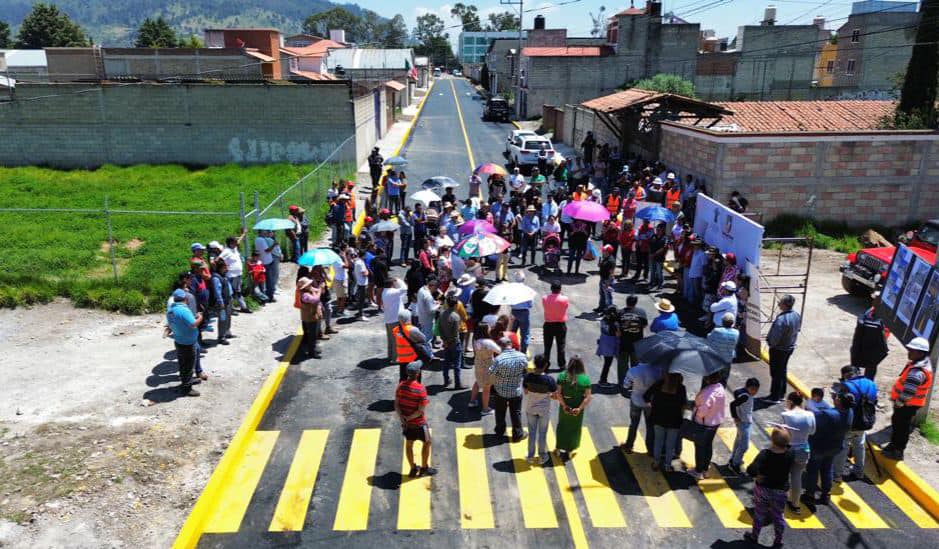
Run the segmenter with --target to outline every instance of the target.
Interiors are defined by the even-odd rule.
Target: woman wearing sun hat
[[[656,308],[660,313],[652,322],[649,330],[653,333],[664,331],[676,331],[680,329],[680,322],[675,312],[675,308],[671,301],[663,298],[656,304]]]

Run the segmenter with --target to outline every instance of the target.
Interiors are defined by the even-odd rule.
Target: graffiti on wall
[[[232,161],[236,163],[268,163],[279,162],[304,163],[320,161],[328,157],[340,144],[333,142],[323,143],[314,145],[307,142],[289,142],[285,143],[260,139],[247,139],[243,140],[234,136],[229,143],[228,148]]]

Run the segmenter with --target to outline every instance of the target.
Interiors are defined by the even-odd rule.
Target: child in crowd
[[[814,412],[822,408],[830,407],[824,401],[824,390],[821,388],[812,388],[811,390],[810,399],[804,404],[807,411]]]
[[[258,251],[254,251],[247,263],[251,277],[252,287],[252,294],[259,303],[266,303],[268,299],[264,292],[266,284],[266,269],[260,259]]]
[[[747,473],[755,479],[753,494],[754,513],[752,530],[744,535],[745,541],[757,545],[761,528],[771,521],[774,528],[774,538],[773,547],[781,547],[785,526],[784,511],[789,485],[789,475],[794,459],[793,451],[789,449],[790,435],[787,430],[775,428],[771,434],[771,447],[760,451],[756,458],[747,468]]]
[[[543,354],[538,354],[533,359],[534,371],[526,374],[523,380],[523,386],[525,398],[525,412],[527,417],[529,434],[527,459],[530,464],[535,462],[535,449],[537,444],[539,457],[544,465],[550,461],[546,439],[547,427],[550,420],[550,407],[552,396],[557,388],[557,383],[553,378],[545,373],[549,364],[548,358]]]
[[[737,475],[742,474],[743,457],[749,446],[754,400],[760,386],[759,380],[755,378],[748,378],[744,387],[736,389],[733,393],[734,399],[730,404],[730,411],[736,426],[736,435],[730,460],[727,467]]]

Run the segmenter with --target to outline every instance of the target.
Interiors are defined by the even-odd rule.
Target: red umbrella
[[[481,174],[496,174],[504,176],[508,174],[507,170],[503,167],[497,164],[491,163],[485,163],[480,165],[475,168],[474,173]]]
[[[610,217],[610,213],[603,205],[592,201],[582,200],[572,202],[565,206],[563,213],[573,218],[589,222],[599,222],[608,220]]]

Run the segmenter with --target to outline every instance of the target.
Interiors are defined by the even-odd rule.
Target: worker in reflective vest
[[[670,188],[666,191],[666,202],[665,207],[671,209],[673,203],[680,203],[680,190],[677,185]]]
[[[611,216],[616,216],[619,212],[622,202],[620,195],[620,189],[615,187],[608,197],[606,203],[606,208],[609,212]]]
[[[892,431],[890,444],[883,450],[883,455],[891,459],[901,460],[909,439],[916,413],[926,404],[928,394],[931,388],[933,378],[932,367],[929,360],[929,343],[925,338],[917,337],[910,341],[907,345],[909,361],[894,384],[891,395],[891,399],[894,403],[894,411],[891,420]]]
[[[399,365],[399,380],[402,381],[407,378],[406,365],[420,358],[417,352],[417,347],[425,344],[426,340],[421,331],[416,327],[411,324],[411,316],[409,311],[405,310],[401,310],[398,315],[399,323],[391,329],[395,339],[396,359]]]
[[[356,209],[355,200],[354,183],[350,181],[347,186],[347,190],[349,197],[349,201],[347,205],[345,216],[345,222],[350,224],[354,221],[355,209]]]

